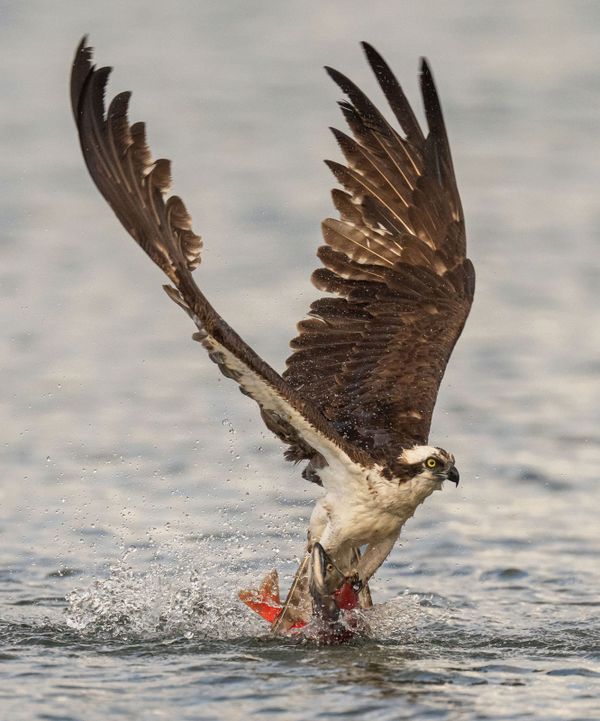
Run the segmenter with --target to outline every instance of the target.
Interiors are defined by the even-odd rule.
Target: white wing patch
[[[323,481],[334,475],[343,483],[348,481],[349,477],[357,477],[364,478],[365,469],[350,459],[348,455],[332,441],[321,434],[305,417],[288,403],[266,380],[251,369],[203,329],[192,337],[199,341],[208,352],[211,360],[219,365],[223,373],[236,381],[244,393],[251,397],[265,410],[277,416],[292,427],[304,441],[321,454],[329,465]],[[200,318],[193,317],[197,327],[202,328]]]

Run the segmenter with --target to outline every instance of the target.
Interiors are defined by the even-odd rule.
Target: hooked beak
[[[451,466],[446,475],[447,480],[451,481],[458,487],[460,477],[459,473],[457,469],[454,465]]]

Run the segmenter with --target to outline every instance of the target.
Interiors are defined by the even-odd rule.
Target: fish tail
[[[282,608],[281,612],[272,624],[272,633],[285,633],[302,622],[306,622],[310,617],[312,613],[312,602],[310,596],[308,585],[308,575],[310,556],[308,549],[302,560],[296,573]]]

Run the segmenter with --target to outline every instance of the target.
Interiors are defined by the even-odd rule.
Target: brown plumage
[[[400,448],[415,443],[426,444],[438,389],[450,355],[469,313],[474,291],[474,269],[465,255],[465,225],[440,105],[427,61],[422,61],[420,80],[429,132],[425,137],[398,83],[385,61],[370,45],[363,43],[366,56],[404,134],[398,134],[358,87],[338,71],[326,69],[350,100],[339,103],[354,137],[332,129],[348,165],[326,161],[345,191],[333,190],[332,197],[341,219],[326,219],[323,224],[324,245],[317,252],[324,266],[311,277],[316,287],[339,297],[319,299],[311,305],[310,318],[298,324],[299,335],[291,342],[294,352],[288,359],[284,378],[305,397],[313,401],[343,436],[384,464],[392,464]]]
[[[83,38],[75,56],[71,79],[71,102],[84,158],[92,179],[127,231],[171,280],[174,286],[165,286],[168,295],[192,317],[199,329],[193,338],[203,344],[224,375],[237,381],[242,392],[256,400],[268,427],[304,458],[321,463],[321,448],[315,442],[316,436],[328,446],[338,448],[354,461],[369,466],[373,462],[363,451],[347,442],[327,421],[312,401],[304,399],[249,347],[221,317],[208,302],[193,280],[191,272],[200,264],[201,238],[191,230],[191,219],[181,199],[176,196],[167,197],[171,182],[169,160],[160,159],[154,162],[146,142],[144,123],[129,124],[127,115],[130,92],[120,93],[114,98],[105,113],[104,100],[105,88],[111,68],[96,68],[91,63],[92,52]]]

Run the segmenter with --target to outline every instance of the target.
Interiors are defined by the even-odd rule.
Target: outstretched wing
[[[256,401],[269,428],[291,447],[291,459],[302,457],[311,459],[313,467],[341,464],[346,467],[356,462],[369,467],[373,460],[340,436],[313,403],[303,398],[250,348],[220,316],[208,302],[193,280],[191,272],[200,264],[201,239],[192,230],[190,217],[181,199],[175,195],[165,200],[171,183],[169,160],[153,161],[146,141],[144,123],[129,124],[127,113],[130,93],[121,93],[114,98],[105,113],[104,94],[110,68],[97,69],[91,63],[92,53],[84,37],[75,55],[71,79],[71,101],[84,158],[93,181],[127,231],[169,278],[172,284],[164,289],[192,317],[198,329],[194,337],[203,345],[224,375],[237,381],[241,391]]]
[[[380,460],[397,456],[399,447],[427,441],[434,405],[447,362],[468,315],[474,291],[474,269],[465,255],[465,226],[442,111],[429,66],[423,59],[419,78],[429,133],[424,135],[399,84],[385,61],[370,45],[363,43],[367,59],[404,134],[400,134],[383,116],[361,90],[342,74],[328,67],[327,72],[349,98],[339,104],[354,137],[332,129],[348,165],[326,161],[344,190],[334,189],[331,196],[341,219],[326,219],[322,226],[325,243],[317,253],[324,266],[313,274],[312,281],[317,288],[338,297],[324,297],[310,305],[309,318],[300,322],[283,377],[305,398],[315,403],[345,437]]]

